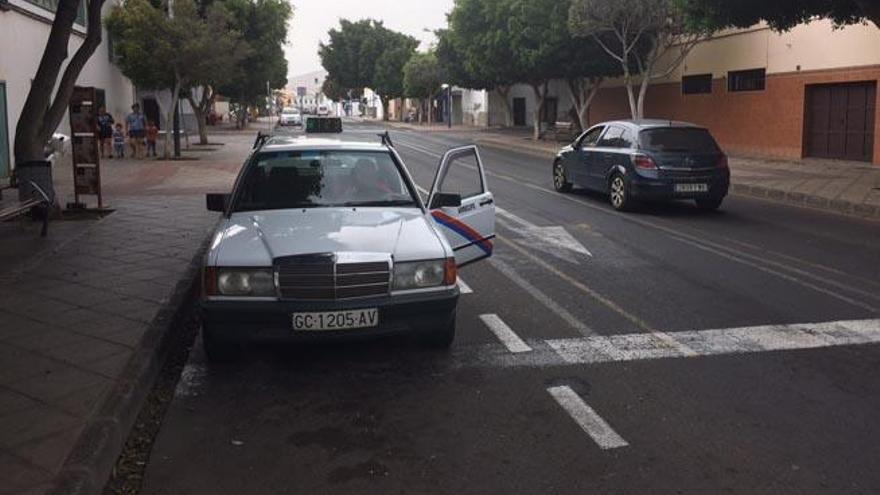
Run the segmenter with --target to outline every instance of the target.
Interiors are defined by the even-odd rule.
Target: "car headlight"
[[[454,285],[456,281],[456,266],[453,258],[446,259],[416,262],[396,263],[393,270],[393,289],[400,290],[436,287],[443,285]]]
[[[275,295],[275,290],[274,275],[272,269],[238,269],[216,268],[216,287],[218,295],[233,296],[270,297]]]

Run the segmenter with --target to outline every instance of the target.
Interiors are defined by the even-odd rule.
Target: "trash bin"
[[[32,186],[31,181],[39,186],[48,196],[50,200],[54,203],[55,199],[52,177],[52,162],[44,160],[42,161],[33,161],[21,163],[17,163],[14,170],[16,183],[18,188],[19,196],[20,201],[36,198],[42,198],[42,195]]]

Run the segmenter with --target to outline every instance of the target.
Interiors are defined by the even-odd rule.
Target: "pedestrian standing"
[[[156,151],[156,147],[159,129],[152,120],[148,120],[146,130],[146,139],[147,147],[146,152],[147,156],[151,156],[156,157],[157,155]]]
[[[117,123],[115,129],[115,130],[112,134],[113,148],[117,158],[124,158],[125,144],[125,134],[121,123]]]
[[[144,142],[146,131],[146,120],[144,114],[140,112],[140,105],[136,103],[131,107],[133,112],[126,117],[126,130],[129,137],[133,155],[136,158],[143,158]]]
[[[100,143],[100,152],[102,158],[112,158],[112,141],[114,130],[114,126],[115,122],[112,116],[106,110],[103,106],[99,108],[97,119]]]

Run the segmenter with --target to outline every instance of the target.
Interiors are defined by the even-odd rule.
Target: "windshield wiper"
[[[342,204],[341,206],[348,207],[378,207],[385,206],[389,207],[404,206],[415,206],[415,202],[412,200],[378,200],[374,201],[348,202]]]

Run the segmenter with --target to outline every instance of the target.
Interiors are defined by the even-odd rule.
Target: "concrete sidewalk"
[[[731,190],[733,194],[749,196],[855,216],[880,219],[880,168],[867,163],[812,159],[794,161],[731,156],[729,161],[732,181]],[[481,145],[526,152],[550,160],[565,143],[546,141],[536,142],[522,132],[483,130],[476,134],[470,134],[476,143]]]
[[[100,220],[63,220],[50,223],[49,237],[42,241],[31,225],[14,222],[0,224],[4,259],[0,260],[0,480],[0,493],[100,493],[161,363],[157,351],[179,308],[191,299],[206,239],[218,216],[205,210],[203,193],[228,191],[256,132],[246,132],[216,137],[226,145],[201,153],[198,161],[117,160],[102,163],[106,202],[116,211]],[[71,171],[61,162],[55,170],[59,201],[70,200]]]

